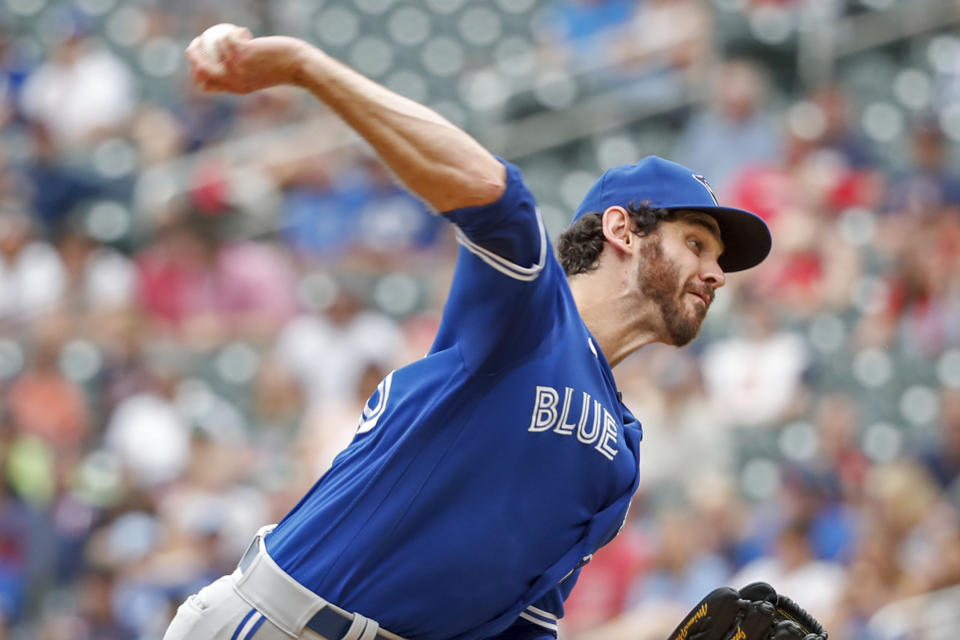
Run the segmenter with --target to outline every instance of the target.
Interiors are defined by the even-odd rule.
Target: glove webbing
[[[778,612],[787,618],[801,625],[806,631],[818,634],[826,638],[826,633],[821,625],[818,621],[795,602],[788,597],[777,593],[777,600],[776,605]]]

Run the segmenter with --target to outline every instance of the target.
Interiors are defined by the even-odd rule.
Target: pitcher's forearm
[[[505,186],[505,170],[502,164],[469,135],[431,109],[389,90],[346,66],[323,52],[312,47],[305,50],[297,67],[296,84],[308,90],[328,106],[370,143],[382,159],[406,186],[440,211],[485,204],[495,201],[502,193]]]

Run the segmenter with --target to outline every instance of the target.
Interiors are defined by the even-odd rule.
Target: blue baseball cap
[[[589,190],[573,217],[574,221],[589,213],[603,213],[608,207],[646,204],[651,207],[670,211],[687,210],[704,212],[716,220],[725,249],[717,262],[725,272],[741,271],[757,265],[769,254],[772,244],[771,234],[765,222],[758,216],[745,210],[720,206],[712,190],[703,176],[680,164],[655,156],[649,156],[636,163],[614,167],[605,172]]]

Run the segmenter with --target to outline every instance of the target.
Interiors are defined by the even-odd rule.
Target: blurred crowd
[[[186,80],[181,49],[202,28],[224,20],[279,29],[295,24],[303,3],[219,3],[5,0],[0,17],[0,640],[158,640],[180,599],[232,568],[255,530],[280,519],[350,440],[363,404],[384,375],[429,350],[457,253],[449,228],[401,189],[369,153],[301,93],[281,88],[242,98],[200,94]],[[706,174],[722,202],[756,211],[772,226],[775,250],[764,266],[729,279],[698,342],[684,350],[649,346],[616,369],[625,400],[644,425],[641,486],[623,533],[585,568],[567,609],[560,636],[590,640],[664,638],[688,609],[716,585],[766,580],[822,618],[834,639],[945,638],[960,629],[960,264],[960,171],[955,170],[957,61],[917,72],[894,87],[900,106],[864,112],[853,84],[840,80],[809,87],[784,83],[768,59],[730,53],[717,25],[737,18],[754,25],[799,12],[807,3],[679,0],[505,0],[480,8],[452,0],[426,2],[429,12],[389,0],[325,3],[318,38],[335,43],[364,19],[385,21],[395,49],[379,72],[374,45],[357,46],[351,64],[421,100],[420,72],[456,85],[445,69],[459,54],[464,67],[517,80],[545,69],[535,102],[500,97],[501,117],[564,109],[579,98],[618,87],[633,105],[664,106],[669,146],[659,151]],[[565,186],[625,148],[647,153],[624,131],[518,161],[546,207],[562,208]],[[403,66],[423,40],[415,30],[458,12],[470,15],[455,34],[435,36],[422,49],[440,51],[415,72]],[[465,90],[460,106],[441,99],[433,106],[466,125],[491,96]],[[935,607],[951,612],[928,632],[908,628]],[[560,188],[541,193],[544,168],[559,169]],[[885,10],[892,2],[861,2],[849,11]],[[522,20],[528,48],[504,26]],[[769,28],[753,44],[770,45]]]

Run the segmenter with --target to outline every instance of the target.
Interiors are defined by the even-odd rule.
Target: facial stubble
[[[698,334],[706,313],[705,307],[693,313],[688,310],[682,298],[685,287],[678,267],[665,257],[662,245],[662,237],[655,233],[649,235],[640,250],[641,260],[639,274],[640,291],[647,298],[655,303],[659,307],[664,325],[669,338],[669,343],[678,346],[684,346],[693,340]]]

